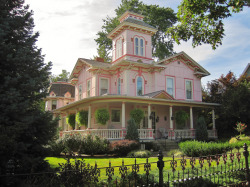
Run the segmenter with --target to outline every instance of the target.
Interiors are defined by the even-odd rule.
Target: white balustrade
[[[154,139],[154,132],[153,131],[155,130],[151,129],[138,129],[139,139]]]

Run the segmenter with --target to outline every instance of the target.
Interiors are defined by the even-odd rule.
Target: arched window
[[[140,96],[144,94],[143,85],[143,78],[141,77],[137,77],[136,86],[136,95],[139,96]]]
[[[117,59],[122,56],[122,39],[121,38],[117,40],[116,45],[116,59]]]
[[[135,55],[141,56],[145,56],[145,46],[144,42],[145,43],[143,38],[141,38],[135,37],[134,47],[135,51],[134,50]]]
[[[122,79],[118,78],[117,83],[117,94],[120,95],[121,95],[121,80]]]

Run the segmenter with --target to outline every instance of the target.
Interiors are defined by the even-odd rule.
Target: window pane
[[[139,55],[139,39],[137,38],[135,38],[135,54],[138,55]]]
[[[101,87],[101,94],[100,92],[101,95],[109,93],[108,92],[108,79],[101,79],[101,84],[100,89]]]
[[[144,40],[142,39],[140,39],[140,55],[143,56],[144,56]]]
[[[139,77],[137,79],[137,95],[139,95],[139,96],[143,94],[143,90],[142,79],[143,78]]]
[[[167,78],[167,93],[171,95],[172,97],[174,94],[174,82],[173,78]]]
[[[192,81],[186,80],[186,99],[192,99]]]
[[[112,122],[120,122],[120,110],[112,110],[112,117],[111,115]]]
[[[116,94],[120,95],[121,93],[121,82],[120,78],[118,78],[117,87],[118,85],[117,91],[118,93]]]
[[[88,80],[87,83],[87,97],[90,97],[90,80]]]

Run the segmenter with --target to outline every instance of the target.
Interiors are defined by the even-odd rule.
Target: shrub
[[[199,141],[207,141],[208,139],[208,133],[205,120],[204,117],[199,117],[197,121],[196,132],[196,139]]]
[[[128,153],[127,157],[132,158],[149,158],[152,154],[150,151],[146,150],[134,150],[136,151],[132,151]]]
[[[107,109],[97,109],[95,112],[95,118],[97,121],[97,123],[104,125],[105,125],[107,121],[108,121],[110,117],[109,113]]]
[[[131,119],[128,121],[127,132],[125,139],[131,140],[135,140],[137,141],[139,140],[139,136],[138,132],[137,128],[138,129],[136,124],[135,123],[134,119]]]
[[[177,124],[178,128],[183,128],[185,124],[185,123],[189,118],[189,117],[188,113],[182,110],[178,111],[177,111],[175,115],[175,120]]]
[[[61,153],[65,151],[66,148],[64,144],[62,139],[58,139],[58,140],[50,142],[49,144],[50,150],[52,155],[50,156],[60,156]]]
[[[144,118],[144,114],[143,110],[139,109],[133,109],[132,111],[131,109],[130,116],[133,120],[134,118],[135,124],[136,122],[137,128],[138,128],[142,119]]]
[[[85,125],[83,126],[87,126],[88,122],[88,111],[81,110],[83,111],[79,111],[76,115],[76,121],[80,126]]]
[[[64,145],[66,150],[65,150],[68,154],[72,155],[74,151],[75,152],[79,153],[79,152],[83,143],[83,141],[80,134],[69,134],[64,137],[62,141],[63,141]]]
[[[133,140],[128,140],[124,139],[126,140],[122,140],[111,142],[111,151],[115,154],[119,156],[125,156],[130,152],[139,148],[139,143],[137,141]]]
[[[72,127],[72,129],[75,129],[75,114],[69,114],[66,119],[66,123]]]
[[[233,146],[227,142],[225,143],[206,142],[201,142],[197,141],[193,140],[195,141],[187,141],[179,143],[179,146],[181,150],[185,155],[190,156],[194,156],[194,157],[211,155],[220,154],[230,150],[234,148],[234,146]]]
[[[105,139],[101,139],[101,138],[97,136],[93,137],[92,135],[88,135],[84,140],[84,145],[81,150],[81,153],[92,155],[97,154],[105,154],[109,152],[109,141]]]

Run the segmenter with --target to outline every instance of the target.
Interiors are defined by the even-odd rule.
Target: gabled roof
[[[246,75],[246,76],[250,76],[250,63],[248,63],[242,74],[243,75],[247,74]]]
[[[64,82],[56,82],[52,83],[49,89],[49,93],[54,92],[56,95],[56,97],[64,97],[65,93],[69,92],[71,95],[71,97],[74,97],[75,95],[75,87],[72,85],[68,83]]]
[[[176,100],[164,90],[159,90],[161,91],[152,92],[147,94],[141,95],[144,96],[148,96],[150,98],[166,99],[171,100]]]
[[[166,65],[174,61],[181,60],[190,68],[193,70],[194,70],[194,74],[198,76],[202,77],[210,75],[210,73],[204,68],[194,60],[188,55],[184,52],[182,50],[182,52],[175,54],[158,62],[157,64],[161,64],[161,65],[165,64]]]

